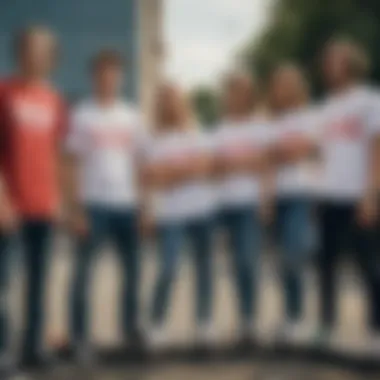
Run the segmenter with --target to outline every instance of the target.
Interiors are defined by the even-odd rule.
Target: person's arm
[[[375,95],[369,99],[370,105],[366,122],[367,133],[367,137],[369,140],[368,163],[367,170],[367,181],[364,195],[358,207],[357,217],[358,221],[362,226],[367,227],[371,226],[376,220],[378,216],[378,209],[380,177],[380,116],[379,112],[380,100],[379,96]]]
[[[300,113],[288,119],[283,120],[279,120],[275,126],[278,134],[277,143],[274,145],[273,156],[278,165],[285,165],[294,164],[298,162],[308,160],[317,156],[318,156],[319,148],[320,136],[323,124],[323,111],[318,107],[316,107],[306,111],[300,111]]]
[[[289,136],[279,141],[274,149],[274,156],[278,164],[282,164],[285,165],[295,163],[306,160],[316,155],[318,147],[315,141],[311,137],[306,134],[298,134],[300,135]]]
[[[260,197],[259,201],[260,207],[260,216],[263,223],[267,225],[271,223],[274,217],[275,209],[276,176],[278,168],[272,154],[271,146],[268,146],[265,154],[265,158],[262,163],[260,174]]]
[[[247,142],[246,146],[242,146],[234,152],[229,153],[220,155],[219,163],[220,167],[223,174],[244,173],[248,173],[254,174],[260,172],[265,164],[265,154],[263,149],[255,147],[254,144],[248,144]]]
[[[74,113],[70,118],[68,124],[68,129],[64,151],[62,155],[62,186],[64,198],[64,214],[70,229],[80,235],[86,234],[88,229],[86,214],[80,197],[79,176],[80,175],[79,170],[81,163],[81,154],[85,141],[85,137],[81,128],[79,116]]]
[[[7,129],[9,120],[8,121],[8,116],[6,104],[6,96],[5,87],[0,88],[0,229],[5,232],[10,232],[15,229],[17,222],[17,215],[9,193],[9,189],[6,177],[3,172],[4,167],[2,163],[8,159],[9,149]]]

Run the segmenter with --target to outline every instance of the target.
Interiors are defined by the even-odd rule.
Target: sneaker
[[[208,346],[214,343],[215,341],[215,332],[213,324],[208,322],[209,323],[201,323],[197,326],[196,333],[196,344],[204,346]]]
[[[277,336],[277,340],[281,343],[288,344],[301,344],[306,342],[310,336],[310,331],[304,323],[298,322],[287,322],[282,327],[279,332]]]
[[[16,370],[16,364],[14,358],[10,355],[8,354],[4,354],[0,356],[0,379],[6,379],[11,376],[15,374]]]
[[[331,344],[332,338],[332,334],[333,332],[331,327],[330,327],[323,326],[318,328],[314,336],[313,340],[315,345],[318,346],[328,346]]]
[[[24,370],[46,370],[51,368],[57,364],[57,360],[50,353],[32,352],[28,352],[22,354],[20,362],[20,367]]]
[[[127,342],[128,347],[133,349],[142,350],[146,348],[146,337],[144,332],[140,329],[136,328],[127,334],[126,337],[125,341]]]
[[[366,353],[369,355],[367,356],[379,358],[380,356],[380,334],[377,332],[372,332],[369,338],[368,344],[366,346]]]
[[[154,327],[149,333],[149,343],[151,348],[155,349],[159,349],[167,345],[168,343],[168,336],[165,329],[163,327],[159,326],[160,327]]]
[[[95,355],[91,345],[87,344],[79,344],[74,346],[74,359],[76,363],[82,366],[90,366],[94,364],[95,360]]]
[[[243,347],[241,348],[246,348],[250,347],[254,345],[257,339],[257,328],[256,323],[248,322],[242,322],[240,326],[238,334],[238,346]]]

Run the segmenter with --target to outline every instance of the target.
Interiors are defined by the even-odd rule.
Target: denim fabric
[[[354,203],[338,204],[330,202],[323,202],[318,206],[318,211],[321,235],[321,244],[320,253],[318,257],[318,272],[320,291],[321,314],[320,319],[322,324],[327,327],[333,327],[336,321],[337,299],[337,277],[339,260],[339,256],[345,247],[344,243],[349,239],[354,256],[355,262],[362,274],[367,293],[369,312],[368,310],[369,324],[375,331],[380,332],[380,256],[377,250],[376,238],[377,232],[374,228],[370,227],[366,228],[359,226],[356,219],[357,215],[357,205]]]
[[[301,319],[304,307],[304,277],[305,264],[310,254],[312,233],[311,204],[307,199],[301,198],[287,198],[279,201],[277,205],[276,219],[277,241],[281,257],[280,262],[280,270],[285,296],[285,308],[287,321],[297,321]]]
[[[160,224],[157,229],[157,235],[158,251],[160,260],[159,271],[153,295],[152,308],[152,322],[157,325],[163,324],[167,313],[174,280],[177,273],[180,256],[186,242],[189,242],[195,266],[196,278],[195,284],[196,290],[196,317],[198,323],[205,323],[209,322],[212,316],[212,257],[213,241],[214,217],[205,217],[186,222]]]
[[[26,277],[25,308],[26,318],[24,332],[22,339],[22,348],[24,355],[37,354],[41,348],[45,319],[44,311],[45,307],[44,303],[47,286],[46,281],[49,267],[50,249],[51,236],[53,231],[53,224],[49,221],[29,220],[23,222],[21,227],[20,234],[21,244],[23,251],[25,265]]]
[[[107,238],[115,245],[119,259],[122,276],[121,308],[123,333],[126,337],[135,332],[137,327],[138,311],[140,261],[139,248],[140,242],[137,212],[133,209],[115,210],[96,206],[92,206],[87,208],[87,215],[89,223],[89,232],[87,236],[77,239],[76,258],[71,294],[71,332],[72,338],[76,343],[88,340],[89,312],[88,306],[91,277],[96,255]]]
[[[255,313],[258,282],[258,269],[262,237],[262,229],[258,213],[254,207],[237,207],[239,208],[228,209],[221,211],[220,220],[227,236],[228,244],[228,249],[231,257],[237,293],[239,301],[240,316],[243,323],[250,323]]]

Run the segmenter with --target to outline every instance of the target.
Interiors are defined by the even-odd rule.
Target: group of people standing
[[[295,63],[280,64],[272,71],[264,90],[249,74],[238,72],[227,75],[221,86],[221,120],[215,128],[207,131],[197,122],[189,100],[176,84],[165,82],[157,89],[152,117],[144,119],[135,107],[123,100],[124,62],[118,52],[106,49],[96,54],[89,67],[93,86],[92,95],[69,110],[47,80],[57,61],[57,41],[50,31],[42,27],[31,27],[16,37],[14,48],[16,74],[2,83],[0,95],[0,168],[1,180],[0,203],[0,341],[1,365],[8,366],[9,330],[6,302],[9,266],[15,237],[22,243],[26,267],[25,328],[21,347],[23,364],[40,363],[46,359],[41,340],[44,323],[44,295],[52,232],[63,215],[75,242],[74,265],[70,296],[70,341],[78,357],[88,357],[90,352],[88,291],[94,260],[104,241],[112,240],[116,249],[122,273],[121,311],[122,335],[130,344],[144,344],[147,337],[155,344],[165,340],[165,319],[181,255],[188,244],[195,266],[197,336],[205,342],[214,335],[213,320],[215,238],[221,230],[227,241],[226,250],[231,260],[231,273],[236,289],[239,314],[239,330],[242,341],[253,340],[257,334],[256,303],[265,225],[269,223],[275,227],[274,237],[281,257],[279,266],[285,303],[284,325],[280,327],[281,336],[291,340],[303,334],[304,290],[304,269],[311,250],[317,250],[316,260],[320,295],[320,327],[316,338],[328,339],[336,323],[337,291],[336,281],[338,257],[346,237],[352,238],[352,248],[366,286],[372,335],[380,348],[380,262],[374,239],[379,179],[380,96],[365,83],[368,62],[360,47],[351,42],[334,40],[326,45],[322,56],[321,71],[328,94],[320,103],[311,103],[307,77]],[[145,335],[140,325],[140,277],[142,262],[141,247],[146,229],[153,230],[157,250],[158,273],[151,300],[149,334]],[[318,231],[318,247],[312,245],[312,228]]]

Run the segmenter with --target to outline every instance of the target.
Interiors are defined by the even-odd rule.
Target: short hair
[[[124,58],[121,53],[116,50],[106,48],[101,50],[92,57],[90,64],[91,71],[95,72],[105,67],[115,67],[120,69],[124,66],[125,62]]]
[[[59,45],[54,33],[47,26],[41,25],[30,25],[24,28],[17,32],[13,40],[12,49],[13,56],[15,59],[19,59],[25,50],[29,42],[35,35],[42,34],[46,36],[51,39],[54,59],[57,59],[59,55]]]
[[[352,75],[359,79],[366,77],[369,73],[371,69],[371,65],[369,56],[365,49],[361,44],[354,40],[346,37],[334,37],[327,42],[323,50],[322,57],[325,57],[331,49],[338,48],[342,49],[345,53],[348,59],[349,68]]]

